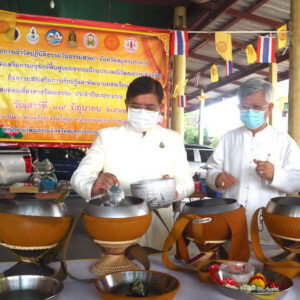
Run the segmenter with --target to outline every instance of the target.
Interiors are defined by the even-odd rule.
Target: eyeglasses
[[[240,110],[251,110],[249,109],[261,111],[267,110],[265,109],[267,108],[269,104],[268,103],[262,106],[254,104],[255,105],[250,105],[240,104],[239,107]]]
[[[133,109],[144,109],[148,111],[159,111],[160,105],[143,105],[137,104],[131,103],[133,104],[128,104],[128,108],[129,107]]]

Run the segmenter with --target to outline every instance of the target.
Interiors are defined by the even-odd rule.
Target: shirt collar
[[[128,122],[127,121],[124,125],[125,129],[129,131],[129,132],[138,136],[142,136],[144,134],[134,129],[134,127]],[[147,136],[154,133],[155,132],[156,132],[159,126],[160,125],[155,125],[154,127],[147,131],[145,137],[147,134]]]
[[[272,128],[268,123],[267,126],[262,130],[256,133],[255,136],[264,136],[269,134],[272,130]],[[253,137],[253,133],[245,126],[243,126],[244,133],[246,133],[248,135]]]

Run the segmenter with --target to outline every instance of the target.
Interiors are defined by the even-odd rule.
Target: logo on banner
[[[46,34],[46,40],[48,43],[49,44],[53,46],[57,46],[61,44],[63,39],[63,37],[61,33],[57,30],[53,29],[54,30],[49,30]]]
[[[77,47],[78,43],[77,41],[77,37],[76,33],[72,30],[71,30],[68,36],[67,44],[72,47]]]
[[[29,31],[26,36],[27,40],[30,44],[37,44],[39,42],[39,38],[40,38],[35,27],[31,27]]]
[[[131,37],[127,38],[124,42],[124,48],[127,52],[131,53],[135,53],[138,49],[139,48],[138,41],[134,38]]]
[[[111,34],[107,35],[104,39],[104,45],[106,49],[113,51],[117,50],[119,48],[120,44],[119,38],[116,35]]]
[[[20,39],[21,35],[21,32],[20,31],[17,27],[15,28],[14,41],[18,41]]]
[[[88,48],[96,48],[98,44],[98,40],[97,36],[93,33],[89,32],[90,33],[86,33],[83,37],[83,39],[84,45]]]

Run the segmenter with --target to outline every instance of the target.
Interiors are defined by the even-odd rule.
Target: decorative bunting
[[[200,72],[197,72],[195,79],[195,85],[193,86],[198,87],[199,86],[200,80]]]
[[[214,63],[211,67],[210,73],[211,77],[211,82],[218,82],[219,80],[218,70],[216,65]]]
[[[275,58],[275,52],[276,42],[274,37],[266,37],[260,36],[258,37],[257,50],[257,63],[273,63],[276,61]]]
[[[287,28],[287,24],[285,24],[283,25],[277,29],[277,41],[278,49],[286,48],[287,42],[287,32],[286,34]]]
[[[173,55],[183,55],[188,56],[188,32],[184,31],[174,31],[171,33],[171,37],[170,54]]]
[[[0,41],[14,41],[15,31],[17,14],[12,12],[0,10]]]
[[[187,107],[187,96],[185,95],[181,95],[177,96],[177,98],[178,102],[177,103],[178,107]]]
[[[215,38],[216,50],[221,57],[225,60],[232,61],[232,48],[231,35],[230,33],[220,32],[216,32],[215,34]]]
[[[252,44],[248,44],[245,50],[247,58],[247,63],[250,64],[251,64],[257,61],[257,57],[256,52]]]
[[[226,74],[227,76],[232,74],[233,72],[233,65],[232,61],[226,61]]]

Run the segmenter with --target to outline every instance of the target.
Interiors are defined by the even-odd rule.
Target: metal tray
[[[55,299],[60,292],[62,291],[63,287],[63,283],[55,278],[45,276],[33,275],[21,275],[19,276],[12,276],[0,278],[0,300],[44,300]]]

